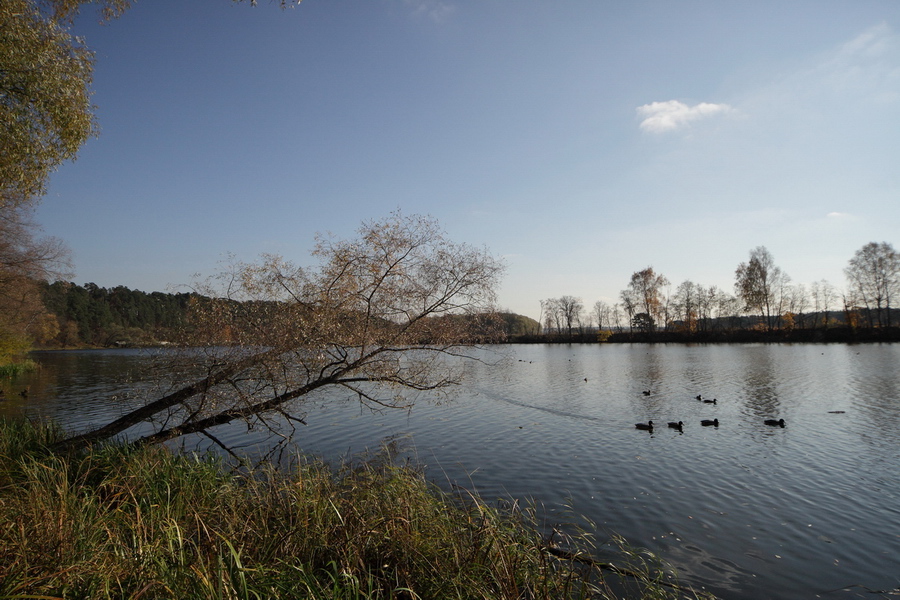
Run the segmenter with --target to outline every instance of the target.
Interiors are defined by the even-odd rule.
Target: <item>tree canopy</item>
[[[90,89],[93,71],[93,54],[80,40],[73,36],[59,19],[72,14],[80,2],[52,3],[50,16],[42,11],[40,6],[31,0],[4,0],[0,5],[0,137],[3,141],[3,151],[0,155],[0,210],[39,198],[44,193],[48,177],[62,162],[75,158],[77,151],[96,130]]]

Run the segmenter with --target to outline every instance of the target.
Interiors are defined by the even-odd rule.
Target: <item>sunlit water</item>
[[[451,401],[436,404],[421,396],[412,410],[374,413],[343,397],[305,405],[307,426],[298,430],[297,441],[302,450],[334,460],[381,446],[386,440],[405,440],[405,451],[437,481],[477,489],[484,498],[531,499],[545,510],[548,527],[579,513],[594,523],[600,539],[619,533],[633,545],[651,548],[679,571],[681,582],[713,592],[725,599],[874,598],[869,590],[893,590],[900,580],[900,345],[534,345],[496,348],[509,358],[497,364],[473,364],[467,383]],[[0,404],[0,413],[52,416],[72,429],[103,423],[137,401],[146,355],[136,351],[37,353],[42,370],[5,387],[7,400]],[[215,433],[229,444],[258,440],[242,424]],[[652,433],[636,430],[633,424],[650,420],[658,425]],[[766,418],[785,418],[785,428],[765,426]],[[683,433],[666,427],[668,421],[684,421]],[[701,419],[719,419],[719,427],[701,427]],[[31,386],[27,399],[15,393],[24,385]],[[718,401],[711,405],[694,399],[698,394]],[[487,352],[488,363],[499,357]]]

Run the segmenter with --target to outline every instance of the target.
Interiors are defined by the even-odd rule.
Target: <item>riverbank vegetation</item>
[[[617,593],[646,598],[701,597],[674,585],[672,576],[648,555],[624,549],[615,556],[617,573],[585,559],[593,549],[589,535],[567,537],[565,546],[553,545],[539,530],[535,512],[515,505],[494,508],[466,489],[449,495],[427,481],[418,469],[394,466],[388,454],[334,469],[318,461],[298,459],[292,468],[246,470],[238,475],[214,457],[172,452],[164,446],[101,445],[76,453],[58,454],[49,449],[65,436],[58,427],[24,421],[0,421],[0,597],[87,598],[408,598],[615,598]]]

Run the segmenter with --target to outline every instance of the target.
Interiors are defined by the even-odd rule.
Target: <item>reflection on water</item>
[[[537,346],[500,347],[511,358],[500,366],[472,365],[470,380],[453,402],[436,405],[423,396],[411,412],[371,413],[343,395],[302,405],[308,425],[299,431],[301,448],[332,459],[378,447],[383,440],[409,439],[408,454],[427,466],[433,479],[475,487],[486,497],[532,498],[547,510],[547,525],[571,520],[570,507],[596,524],[600,537],[616,531],[634,544],[656,550],[680,571],[682,582],[713,591],[724,598],[830,598],[873,597],[860,587],[834,592],[853,583],[887,591],[897,586],[900,568],[900,455],[897,442],[900,425],[900,348],[896,345],[723,345],[701,346],[635,345]],[[38,354],[43,370],[7,388],[0,414],[45,414],[78,429],[116,416],[137,400],[145,357],[137,351]],[[231,426],[215,434],[231,443],[263,443],[243,426]],[[634,422],[684,421],[684,431],[658,427],[651,433],[634,430]],[[785,418],[786,428],[764,426],[766,418]],[[15,386],[31,385],[27,400],[15,395]],[[720,427],[700,427],[701,419],[719,419]],[[696,395],[717,399],[716,405],[696,401]]]

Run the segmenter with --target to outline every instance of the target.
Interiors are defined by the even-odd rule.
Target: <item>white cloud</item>
[[[640,124],[641,130],[651,133],[662,133],[679,129],[687,126],[692,122],[735,111],[729,104],[699,103],[691,107],[675,99],[663,102],[655,102],[641,106],[636,109],[639,116],[644,118]]]
[[[406,4],[411,7],[414,15],[423,15],[437,23],[441,23],[450,17],[455,12],[456,7],[440,0],[405,0]]]

